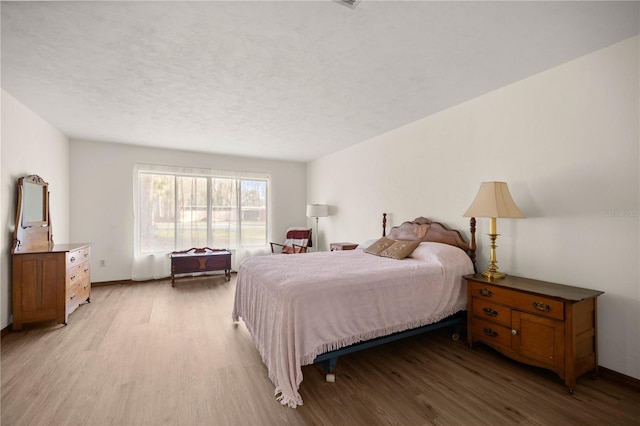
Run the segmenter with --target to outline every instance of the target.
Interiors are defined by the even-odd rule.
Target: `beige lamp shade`
[[[510,193],[506,182],[483,182],[474,200],[463,216],[468,217],[501,218],[522,218],[523,215],[516,205]]]
[[[307,205],[306,216],[309,217],[327,217],[328,215],[328,205],[322,204],[309,204]]]

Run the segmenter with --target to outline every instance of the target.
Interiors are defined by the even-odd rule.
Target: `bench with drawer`
[[[171,253],[171,285],[175,288],[175,276],[179,274],[189,274],[202,273],[214,271],[224,271],[226,280],[229,281],[231,277],[231,252],[226,249],[213,249],[205,247],[203,248],[193,248],[182,251],[175,251]]]

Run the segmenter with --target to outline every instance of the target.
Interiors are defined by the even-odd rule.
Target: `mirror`
[[[23,196],[22,203],[23,207],[22,212],[22,227],[41,223],[46,222],[46,211],[45,207],[46,193],[46,186],[28,181],[24,181],[23,186]]]
[[[36,175],[30,175],[19,179],[17,191],[18,197],[18,201],[14,234],[14,241],[13,252],[15,253],[33,250],[42,250],[53,245],[53,241],[49,213],[49,197],[48,184],[40,177]]]

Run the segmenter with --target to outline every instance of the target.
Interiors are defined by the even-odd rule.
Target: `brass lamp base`
[[[487,269],[481,274],[490,279],[500,279],[505,278],[506,274],[499,271],[498,268],[496,256],[496,241],[498,234],[488,234],[491,242],[490,258],[490,262]]]
[[[481,274],[489,279],[501,279],[506,277],[506,274],[498,271],[493,271],[487,270],[483,272]]]

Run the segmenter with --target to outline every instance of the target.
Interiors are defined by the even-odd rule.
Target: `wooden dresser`
[[[59,323],[67,324],[69,315],[81,304],[85,302],[90,302],[91,282],[90,277],[90,246],[86,244],[55,244],[49,249],[32,249],[13,253],[13,330],[20,330],[24,323],[55,320]]]
[[[595,375],[598,369],[597,350],[597,297],[604,292],[511,276],[500,279],[490,280],[480,274],[464,276],[468,283],[468,343],[471,348],[474,342],[481,342],[518,361],[554,371],[563,379],[570,393],[573,393],[577,377],[590,371]]]
[[[20,330],[25,323],[55,320],[59,323],[67,324],[69,315],[82,303],[90,301],[91,284],[90,277],[90,246],[86,244],[54,244],[49,207],[49,184],[36,174],[18,178],[17,192],[18,198],[12,253],[12,294],[13,330]]]

